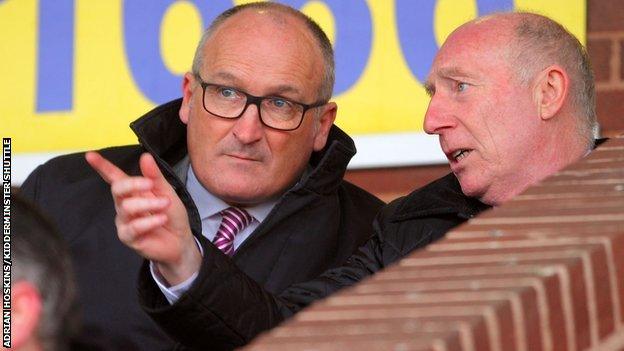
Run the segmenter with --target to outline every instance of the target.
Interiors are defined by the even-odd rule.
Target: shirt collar
[[[195,175],[191,165],[188,169],[187,174],[187,189],[196,205],[199,215],[202,220],[215,215],[231,206],[208,191],[199,181]],[[274,200],[268,201],[256,205],[244,208],[253,218],[259,222],[263,222],[277,203],[278,199]]]

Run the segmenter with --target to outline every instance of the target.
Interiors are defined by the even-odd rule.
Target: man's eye
[[[467,89],[469,85],[467,83],[463,82],[458,82],[457,86],[457,90],[458,92],[462,92],[466,90]]]
[[[279,99],[275,98],[277,99],[271,99],[270,102],[273,107],[280,108],[287,108],[289,105],[288,101],[287,101],[283,99]]]
[[[237,93],[237,91],[233,89],[229,88],[220,88],[219,90],[219,94],[224,97],[229,98],[231,98],[236,97]]]

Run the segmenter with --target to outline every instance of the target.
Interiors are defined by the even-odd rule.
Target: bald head
[[[306,30],[308,35],[314,40],[319,56],[323,63],[323,75],[320,84],[318,95],[318,101],[329,101],[332,95],[335,78],[335,68],[333,48],[328,38],[324,32],[316,22],[304,14],[288,6],[282,4],[271,2],[252,2],[245,4],[236,6],[224,12],[214,19],[213,21],[203,34],[195,53],[192,69],[193,73],[199,73],[204,62],[205,45],[222,26],[228,20],[245,12],[254,11],[262,15],[276,25],[286,25],[286,18],[290,18],[300,22]]]
[[[563,68],[569,77],[570,84],[567,102],[568,111],[577,119],[578,133],[579,137],[590,147],[593,143],[597,126],[595,107],[595,97],[594,80],[587,52],[577,38],[568,31],[560,24],[547,17],[537,14],[521,12],[495,14],[480,18],[463,26],[489,27],[491,35],[496,35],[508,48],[508,62],[514,67],[521,82],[529,85],[539,73],[550,66],[557,65]]]

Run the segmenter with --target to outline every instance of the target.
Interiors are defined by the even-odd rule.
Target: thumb
[[[144,176],[150,179],[154,182],[154,189],[157,194],[162,194],[169,193],[171,187],[160,170],[155,160],[151,154],[147,153],[143,153],[140,158],[140,168],[143,175]]]

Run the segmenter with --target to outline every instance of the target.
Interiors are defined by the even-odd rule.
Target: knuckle
[[[124,214],[128,214],[132,213],[133,207],[133,203],[132,199],[125,199],[121,201],[121,204],[120,208],[121,210]]]
[[[146,229],[145,221],[141,219],[135,219],[137,220],[133,220],[130,224],[131,227],[135,236],[138,235],[142,234]]]
[[[125,180],[117,180],[119,181],[114,181],[111,186],[111,190],[114,197],[118,197],[123,195],[125,191]]]

